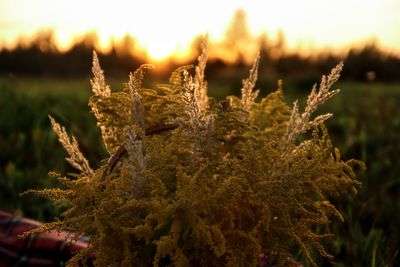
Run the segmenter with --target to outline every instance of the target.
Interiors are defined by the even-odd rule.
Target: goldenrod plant
[[[90,246],[73,257],[68,264],[73,266],[95,251],[95,266],[259,266],[260,255],[278,266],[296,266],[292,253],[297,248],[310,265],[316,266],[314,260],[316,252],[327,258],[333,258],[320,243],[333,234],[321,232],[332,220],[344,220],[329,199],[333,196],[356,191],[359,184],[352,169],[357,160],[343,161],[338,150],[332,146],[324,121],[332,115],[312,116],[317,107],[339,92],[330,88],[338,80],[343,64],[339,64],[313,88],[304,111],[300,111],[296,101],[291,109],[284,101],[281,81],[276,91],[257,101],[258,92],[255,88],[259,56],[255,60],[248,79],[244,79],[241,98],[230,96],[220,102],[208,97],[205,76],[207,49],[203,43],[197,66],[183,66],[172,72],[169,82],[150,89],[143,87],[142,82],[145,72],[154,68],[150,65],[143,65],[130,75],[122,91],[113,92],[107,84],[96,53],[93,53],[93,78],[91,82],[94,95],[89,99],[89,105],[98,122],[109,157],[100,168],[93,170],[82,154],[74,137],[70,139],[63,127],[50,117],[53,128],[68,154],[67,160],[78,172],[72,176],[65,177],[55,174],[66,187],[31,191],[50,198],[65,209],[58,219],[39,228],[37,232],[53,229],[75,233],[70,239],[74,239],[85,233],[90,239]]]

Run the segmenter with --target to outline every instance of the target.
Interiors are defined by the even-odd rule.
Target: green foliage
[[[89,102],[102,133],[104,144],[110,156],[109,160],[94,171],[84,162],[76,144],[67,137],[59,125],[53,121],[53,126],[69,155],[68,161],[82,171],[70,177],[57,176],[66,189],[48,189],[34,192],[51,198],[66,209],[58,221],[43,226],[39,231],[54,229],[76,232],[76,237],[84,232],[90,237],[91,246],[68,262],[71,267],[91,251],[96,251],[96,266],[120,265],[130,266],[257,266],[260,253],[271,254],[279,266],[295,265],[291,251],[297,247],[310,264],[315,265],[314,252],[331,259],[321,242],[332,235],[327,232],[317,232],[315,227],[327,225],[334,219],[343,219],[328,197],[353,191],[359,186],[352,169],[353,161],[342,161],[338,149],[334,149],[323,123],[330,115],[323,115],[311,120],[311,112],[336,92],[329,90],[332,83],[337,80],[341,66],[336,67],[328,77],[323,77],[320,88],[314,88],[304,112],[300,114],[296,103],[292,111],[285,103],[281,83],[277,91],[256,102],[255,84],[258,58],[251,71],[249,78],[243,81],[242,99],[232,96],[218,103],[207,97],[207,84],[204,79],[206,52],[204,47],[192,77],[190,67],[178,68],[171,76],[169,82],[152,89],[144,88],[141,83],[147,64],[132,73],[122,92],[112,92],[106,83],[96,55],[94,55],[92,85],[94,93]]]
[[[3,117],[0,121],[0,208],[20,213],[41,220],[48,220],[58,213],[49,200],[31,195],[21,198],[18,194],[31,188],[47,188],[59,185],[56,181],[49,179],[47,174],[50,168],[64,173],[74,171],[63,162],[64,152],[57,143],[57,139],[52,131],[48,118],[49,112],[56,115],[59,120],[66,121],[80,121],[72,127],[68,124],[69,128],[81,137],[84,131],[86,139],[82,147],[91,160],[97,160],[104,156],[102,149],[97,145],[91,144],[90,140],[99,140],[97,129],[87,127],[94,122],[92,116],[86,112],[82,114],[82,110],[87,109],[86,104],[81,101],[77,94],[61,99],[54,94],[33,95],[33,91],[46,84],[37,79],[15,80],[1,78],[0,79],[0,113]],[[56,83],[48,87],[53,91],[59,87]],[[65,87],[69,88],[74,83],[67,83]],[[66,110],[70,111],[66,114],[62,114]],[[89,152],[88,147],[92,147]]]
[[[400,207],[400,175],[400,137],[398,133],[400,129],[400,114],[399,105],[400,95],[399,84],[382,84],[373,82],[362,86],[356,83],[348,83],[340,85],[343,89],[341,93],[342,99],[336,98],[332,100],[330,109],[336,114],[341,113],[335,120],[331,120],[327,125],[341,151],[348,157],[356,157],[362,159],[366,164],[368,171],[359,173],[358,177],[364,183],[355,197],[336,200],[336,205],[342,211],[346,223],[334,225],[333,231],[339,235],[334,241],[335,246],[332,250],[337,251],[336,260],[342,266],[348,266],[350,262],[360,266],[376,266],[395,266],[399,262],[400,230],[398,226],[400,222],[400,215],[397,211]]]

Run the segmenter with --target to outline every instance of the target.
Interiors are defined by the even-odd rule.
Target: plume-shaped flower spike
[[[142,103],[140,92],[142,88],[142,81],[146,70],[154,69],[154,66],[150,64],[142,64],[133,74],[131,73],[130,72],[128,86],[131,97],[132,108],[132,112],[134,119],[141,129],[145,130],[144,120],[144,116],[142,108]]]
[[[324,114],[316,117],[314,120],[310,121],[312,113],[316,110],[319,105],[322,104],[330,98],[335,95],[341,90],[338,89],[334,90],[330,90],[333,84],[339,79],[341,71],[343,67],[343,62],[340,62],[336,67],[332,69],[330,74],[327,76],[322,76],[320,85],[318,90],[316,84],[314,85],[310,94],[307,100],[307,105],[304,112],[301,115],[299,112],[298,102],[296,100],[294,103],[292,113],[290,119],[288,123],[286,134],[285,136],[287,144],[293,143],[296,139],[298,135],[304,133],[311,128],[315,126],[319,125],[332,116],[330,113]]]
[[[49,117],[53,130],[58,136],[59,141],[62,145],[70,157],[65,158],[74,168],[80,171],[84,175],[89,176],[93,174],[93,170],[91,169],[87,160],[80,151],[76,140],[74,136],[72,136],[72,143],[64,127],[60,126],[50,115]]]
[[[111,91],[109,86],[106,84],[103,70],[101,68],[98,57],[95,51],[93,51],[92,72],[95,78],[91,79],[92,90],[94,94],[100,96],[107,97],[111,95]]]
[[[259,90],[254,91],[254,89],[258,76],[258,69],[259,65],[260,57],[259,53],[258,53],[252,67],[248,78],[243,80],[242,82],[243,86],[241,90],[241,102],[242,106],[246,111],[250,110],[251,106],[254,102],[258,95],[259,91]]]
[[[204,113],[207,109],[208,105],[208,93],[207,82],[205,79],[205,70],[208,57],[207,46],[207,35],[202,42],[201,45],[201,53],[198,58],[198,64],[195,69],[194,83],[198,84],[197,85],[197,89],[195,93],[200,111]]]

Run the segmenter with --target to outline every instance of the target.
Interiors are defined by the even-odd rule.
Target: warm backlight
[[[162,1],[148,0],[144,1],[124,0],[107,1],[55,0],[0,0],[0,46],[12,45],[22,35],[30,35],[41,29],[53,29],[60,47],[67,47],[75,37],[90,31],[98,33],[101,47],[108,48],[111,38],[118,40],[128,33],[136,38],[135,48],[145,50],[152,60],[162,60],[172,54],[177,57],[185,57],[189,51],[192,40],[197,36],[208,33],[210,39],[216,41],[224,38],[226,28],[231,21],[236,10],[242,9],[246,12],[249,32],[254,36],[266,31],[272,40],[277,36],[277,32],[281,31],[285,33],[288,48],[308,50],[318,48],[338,48],[376,38],[383,47],[399,52],[400,34],[400,0],[338,0],[334,1],[316,0],[302,0],[298,1],[286,0],[275,1],[237,0],[223,0],[183,1],[176,0]]]

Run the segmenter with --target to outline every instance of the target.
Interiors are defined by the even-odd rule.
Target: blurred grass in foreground
[[[354,158],[363,160],[367,164],[368,170],[360,173],[359,177],[363,184],[358,194],[345,200],[339,198],[335,201],[345,217],[345,223],[335,224],[333,231],[336,235],[329,250],[335,255],[333,266],[394,266],[400,262],[399,250],[400,246],[400,196],[400,110],[400,84],[340,82],[336,87],[341,88],[342,92],[322,106],[319,112],[324,113],[329,112],[334,113],[334,118],[328,121],[327,125],[335,146],[339,147],[344,159]],[[57,182],[47,176],[49,170],[65,173],[73,170],[65,163],[65,153],[52,132],[47,115],[51,114],[73,134],[80,140],[80,147],[91,163],[96,164],[106,157],[94,117],[89,111],[87,101],[91,94],[89,79],[73,79],[67,80],[53,79],[0,77],[0,167],[0,208],[20,212],[27,216],[46,221],[57,214],[57,210],[46,200],[29,195],[21,198],[17,194],[29,188],[53,187]],[[310,88],[296,88],[296,82],[284,81],[284,92],[289,105],[297,98],[304,103]],[[215,81],[209,81],[209,93],[219,99],[238,91]],[[125,81],[110,80],[112,90],[119,90]],[[260,85],[262,96],[274,90]],[[332,266],[321,259],[319,264],[323,266]]]

